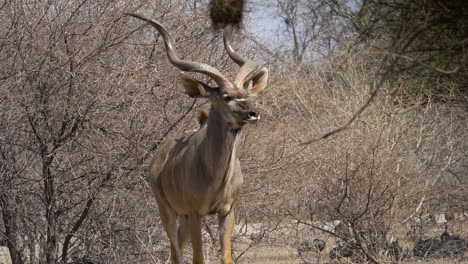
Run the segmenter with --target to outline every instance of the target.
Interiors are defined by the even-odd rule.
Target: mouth
[[[254,124],[260,120],[260,115],[256,114],[255,115],[247,114],[242,114],[240,113],[236,115],[239,117],[239,118],[237,122],[236,121],[237,125],[242,126],[248,124]]]
[[[246,121],[248,123],[255,123],[260,120],[260,115],[256,115],[258,116],[251,116],[248,118],[243,120]]]

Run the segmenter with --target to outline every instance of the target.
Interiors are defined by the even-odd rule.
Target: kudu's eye
[[[223,95],[223,100],[226,102],[228,102],[232,100],[233,98],[231,96],[227,95]]]

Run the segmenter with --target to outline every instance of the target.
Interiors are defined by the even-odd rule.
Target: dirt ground
[[[243,238],[233,242],[237,250],[234,254],[238,256],[243,250],[247,250],[237,263],[242,264],[263,264],[267,263],[278,264],[292,264],[307,263],[322,264],[355,263],[348,259],[344,258],[340,261],[330,259],[328,255],[330,251],[336,244],[335,240],[323,236],[319,233],[315,233],[305,226],[301,227],[296,227],[296,232],[289,231],[295,229],[290,226],[286,226],[285,231],[281,231],[281,228],[272,232],[272,237],[266,237],[266,240],[273,238],[273,240],[265,243],[260,243],[249,249],[249,243],[252,243],[249,238],[256,235],[263,227],[260,225],[250,229],[249,234],[244,233]],[[290,241],[299,241],[310,240],[311,236],[313,238],[319,238],[327,241],[327,247],[321,252],[304,252],[301,257],[297,251],[298,246]],[[465,252],[464,260],[444,259],[429,259],[423,261],[411,258],[397,263],[404,264],[468,264],[468,252]],[[432,237],[437,237],[443,232],[443,228],[436,228],[426,235]],[[412,252],[413,243],[406,243],[399,241],[404,250]],[[457,228],[457,233],[462,233],[464,237],[466,233],[461,231],[462,229]],[[240,229],[236,226],[236,231]],[[219,263],[215,261],[211,263]]]
[[[306,226],[296,226],[289,224],[277,226],[273,229],[266,225],[258,223],[250,223],[247,225],[236,225],[233,244],[234,252],[234,256],[238,258],[237,264],[303,264],[308,263],[321,264],[356,263],[344,258],[340,262],[336,260],[331,260],[328,255],[329,251],[336,245],[336,241],[314,232]],[[300,256],[298,253],[298,247],[297,242],[308,240],[312,238],[319,238],[327,241],[326,248],[321,252],[305,252]],[[205,241],[204,246],[206,263],[209,264],[219,263],[219,254],[218,243],[210,243],[211,237],[205,232]],[[403,261],[398,263],[405,264],[468,264],[468,252],[465,252],[464,261],[458,261],[451,259],[432,259],[423,261],[411,259],[407,261]],[[151,258],[142,257],[138,263],[168,263],[169,253],[166,243],[161,243],[160,248],[157,250],[162,254],[156,254]],[[0,264],[11,264],[9,253],[7,247],[0,247]],[[443,227],[431,230],[430,237],[436,237],[443,231]],[[186,249],[185,259],[186,263],[190,263],[190,245]],[[410,243],[405,244],[399,243],[404,249],[411,250],[412,244]],[[463,229],[457,228],[457,233],[462,233],[465,238],[467,233],[461,231],[467,226],[463,225]]]
[[[298,256],[296,249],[271,245],[269,246],[259,246],[250,250],[241,257],[237,263],[240,264],[302,264],[306,263]],[[340,262],[334,262],[329,259],[326,252],[324,253],[317,254],[315,258],[308,256],[306,260],[310,263],[318,264],[353,263],[345,259]],[[468,261],[439,260],[428,260],[426,261],[409,261],[399,262],[402,264],[468,264]],[[11,264],[8,251],[5,247],[0,247],[0,264]],[[208,262],[208,264],[220,263],[216,261]]]
[[[261,246],[248,252],[239,260],[238,264],[255,264],[264,263],[287,264],[295,264],[304,263],[298,256],[296,250],[291,248],[282,247],[276,246]]]
[[[282,247],[268,246],[257,248],[247,253],[239,260],[238,264],[269,264],[267,263],[276,264],[303,264],[308,263],[321,264],[354,263],[349,260],[343,258],[341,262],[328,259],[328,252],[317,254],[315,254],[315,257],[308,256],[304,258],[307,262],[304,262],[298,255],[296,249]],[[464,261],[460,261],[443,259],[431,259],[422,261],[418,260],[404,261],[398,263],[402,264],[468,264],[468,260]]]
[[[9,251],[7,247],[0,247],[0,264],[11,264],[10,257]]]
[[[340,262],[330,260],[325,254],[314,260],[312,259],[307,259],[307,262],[302,261],[295,252],[290,249],[277,247],[263,247],[255,250],[246,254],[238,263],[241,264],[269,264],[267,263],[276,264],[290,264],[309,263],[324,264],[347,263],[353,263],[348,260],[344,259]],[[398,263],[402,264],[468,264],[468,261],[459,261],[442,259],[434,260],[429,260],[421,261],[417,260],[409,261],[404,261]]]

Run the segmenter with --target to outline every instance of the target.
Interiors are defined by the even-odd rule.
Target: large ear
[[[185,91],[186,94],[193,98],[205,98],[209,96],[209,95],[204,86],[202,83],[196,80],[191,77],[184,74],[181,74],[182,83],[184,87]]]
[[[263,91],[267,84],[268,76],[268,71],[266,68],[262,68],[261,70],[254,75],[251,79],[247,81],[244,85],[248,90],[249,95],[252,96],[256,96]],[[246,87],[250,87],[250,89],[249,89]]]

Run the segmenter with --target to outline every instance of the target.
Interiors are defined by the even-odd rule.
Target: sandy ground
[[[297,254],[295,249],[287,248],[283,247],[267,246],[260,246],[254,249],[253,249],[240,258],[238,262],[240,264],[266,263],[285,264],[296,264],[303,263]]]
[[[306,263],[297,255],[297,251],[295,249],[291,248],[276,246],[259,246],[250,250],[241,257],[237,263],[240,264],[303,264]],[[468,261],[433,260],[428,260],[426,261],[409,261],[399,262],[402,264],[468,264]],[[326,264],[336,264],[341,262],[334,262],[329,259],[328,258],[326,253],[317,254],[315,254],[314,257],[306,256],[307,263]],[[0,264],[10,264],[8,248],[0,247]],[[214,260],[215,261],[210,261],[206,264],[220,263]],[[352,263],[344,259],[341,263]],[[186,264],[191,262],[187,262],[188,258],[186,258]],[[152,264],[152,261],[147,262]]]
[[[277,226],[273,229],[257,223],[250,224],[246,225],[236,225],[233,244],[235,250],[234,255],[238,257],[242,254],[236,263],[241,264],[302,264],[306,263],[323,264],[354,263],[350,260],[344,259],[340,262],[332,260],[328,257],[328,253],[336,242],[332,240],[327,240],[327,246],[322,253],[310,252],[303,253],[302,258],[298,255],[297,246],[291,242],[308,240],[312,237],[318,238],[326,240],[326,238],[313,233],[305,226],[296,227],[296,231],[288,224],[285,226]],[[205,259],[207,264],[219,263],[219,253],[218,244],[209,243],[211,239],[205,231]],[[152,252],[153,258],[141,256],[139,263],[166,263],[169,256],[166,246],[161,245],[156,254]],[[443,259],[433,259],[422,261],[415,260],[398,262],[404,264],[468,264],[468,252],[465,254],[464,261],[459,261]],[[11,264],[9,253],[7,247],[0,247],[0,264]],[[186,263],[190,263],[190,246],[188,246],[185,256]],[[260,235],[262,238],[259,243],[251,242],[256,240]],[[438,229],[434,231],[434,236],[442,232]],[[412,245],[406,245],[406,249]]]
[[[345,259],[340,262],[331,260],[324,254],[323,254],[317,258],[306,258],[307,262],[302,261],[295,252],[290,250],[286,248],[272,247],[265,247],[263,248],[258,248],[242,257],[238,263],[241,264],[265,264],[269,263],[276,264],[292,264],[307,263],[326,264],[349,263],[354,263],[350,261]],[[432,259],[431,260],[419,261],[421,260],[408,261],[404,261],[398,263],[402,264],[468,264],[468,261],[460,261],[441,259]]]
[[[320,254],[306,255],[304,257],[305,262],[300,258],[294,249],[281,247],[268,246],[256,248],[244,255],[237,263],[242,264],[266,264],[270,263],[275,264],[303,264],[307,263],[322,264],[332,264],[345,263],[350,264],[355,262],[343,258],[341,262],[332,260],[328,258],[328,251]],[[430,259],[425,261],[417,260],[406,261],[398,262],[401,264],[468,264],[468,261],[461,261],[442,259]]]
[[[0,264],[11,264],[9,251],[7,247],[0,247]]]

